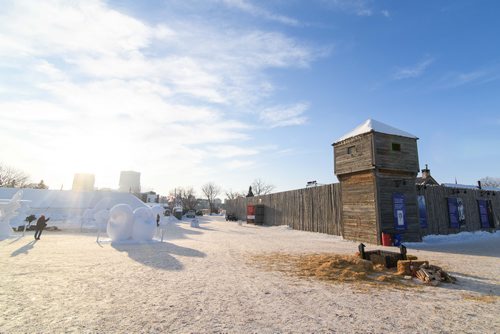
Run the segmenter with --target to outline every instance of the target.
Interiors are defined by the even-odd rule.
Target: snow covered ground
[[[223,221],[223,217],[205,217],[200,219],[200,228],[191,228],[187,222],[169,224],[166,243],[152,242],[143,244],[96,242],[95,235],[90,233],[44,232],[40,241],[34,242],[31,234],[23,238],[11,238],[0,242],[0,333],[65,332],[118,332],[122,333],[143,332],[240,332],[276,333],[287,332],[394,333],[398,332],[425,333],[494,333],[500,331],[500,285],[500,243],[497,236],[473,237],[468,240],[450,242],[449,237],[438,241],[411,245],[409,253],[443,267],[458,278],[458,284],[405,289],[385,288],[365,288],[348,284],[336,284],[286,275],[280,272],[263,270],[250,260],[252,255],[279,252],[298,254],[321,252],[352,254],[357,250],[357,244],[332,236],[291,230],[285,227],[262,227]]]

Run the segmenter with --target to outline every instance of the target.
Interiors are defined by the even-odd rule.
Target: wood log
[[[416,276],[422,281],[426,284],[432,285],[435,286],[439,284],[440,280],[441,279],[436,279],[436,276],[434,271],[428,269],[422,268],[417,271],[417,272]]]
[[[429,265],[428,261],[418,260],[420,261],[410,260],[399,260],[397,263],[397,274],[400,275],[408,275],[415,276],[415,275],[419,268],[423,265]]]

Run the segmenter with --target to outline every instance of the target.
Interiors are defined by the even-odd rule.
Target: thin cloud
[[[437,84],[438,88],[453,88],[468,85],[479,85],[484,84],[495,81],[500,79],[500,71],[496,68],[484,68],[472,71],[466,72],[451,72],[446,74],[441,78]]]
[[[393,75],[393,80],[397,80],[420,77],[430,65],[434,62],[434,58],[427,58],[422,61],[414,65],[409,67],[399,68],[396,71]]]
[[[218,145],[210,148],[210,154],[216,157],[221,158],[230,158],[246,156],[251,156],[259,154],[260,152],[258,149],[242,147],[234,145]]]
[[[247,168],[254,166],[257,163],[253,160],[233,160],[223,165],[226,167],[231,170],[233,170]]]
[[[322,3],[331,9],[342,11],[346,13],[353,14],[359,16],[373,16],[373,10],[371,6],[372,1],[368,0],[321,0]]]
[[[277,106],[265,109],[260,113],[260,118],[265,124],[271,128],[280,127],[299,125],[303,124],[307,121],[307,117],[304,116],[304,114],[309,108],[308,103],[303,103],[287,106]]]
[[[286,16],[278,14],[273,13],[263,8],[256,6],[245,0],[221,0],[225,5],[232,8],[236,8],[251,15],[261,18],[281,23],[286,25],[295,26],[301,25],[299,21],[293,18]]]

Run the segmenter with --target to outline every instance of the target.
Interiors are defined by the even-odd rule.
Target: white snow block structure
[[[134,221],[133,226],[132,239],[136,241],[148,241],[152,240],[156,231],[156,222],[151,209],[144,207],[142,207],[137,209],[133,212],[134,216]]]
[[[21,207],[22,190],[20,190],[14,194],[14,196],[10,199],[0,200],[0,240],[8,238],[12,233],[12,229],[9,223],[11,219],[15,218],[18,214],[18,212]]]
[[[131,207],[127,204],[117,204],[111,208],[108,222],[107,227],[107,233],[112,241],[124,241],[130,239],[132,236],[134,219],[134,215]]]

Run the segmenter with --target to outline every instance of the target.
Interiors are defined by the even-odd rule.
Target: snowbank
[[[443,235],[430,235],[423,237],[423,241],[418,243],[413,242],[411,243],[405,243],[405,246],[409,247],[425,245],[426,244],[444,244],[461,243],[465,243],[478,242],[482,240],[486,240],[497,239],[500,243],[500,231],[496,231],[493,233],[485,231],[477,231],[475,232],[461,232],[457,234]]]

